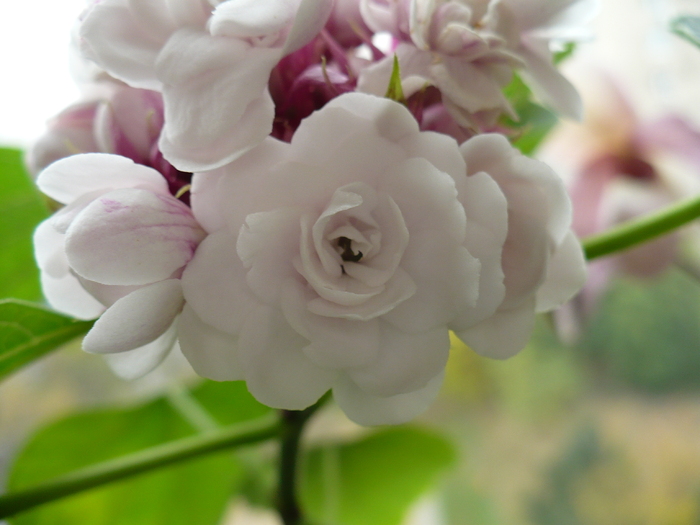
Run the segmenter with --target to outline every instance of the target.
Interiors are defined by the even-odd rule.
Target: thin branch
[[[611,254],[650,240],[674,230],[700,217],[700,197],[695,197],[663,209],[657,212],[638,219],[626,222],[616,227],[597,235],[591,236],[583,240],[584,251],[588,260]]]
[[[280,436],[284,427],[276,415],[262,418],[252,422],[233,426],[178,440],[84,468],[41,484],[32,488],[0,496],[0,519],[4,518],[59,499],[116,481],[211,453],[264,441]]]

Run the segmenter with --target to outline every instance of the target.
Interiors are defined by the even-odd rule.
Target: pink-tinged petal
[[[545,280],[536,293],[536,308],[539,313],[551,310],[560,306],[580,291],[586,280],[586,268],[585,257],[580,243],[572,231],[571,231],[550,258]]]
[[[440,373],[433,378],[421,389],[406,393],[388,397],[376,396],[362,390],[350,379],[344,376],[334,385],[333,392],[334,399],[349,418],[360,425],[372,426],[377,425],[398,425],[411,420],[426,410],[433,402],[439,393],[444,377],[444,373]]]
[[[336,378],[336,372],[319,367],[311,362],[303,353],[303,348],[308,345],[308,340],[302,337],[293,330],[284,318],[281,312],[269,307],[261,305],[250,309],[250,313],[243,327],[239,341],[239,360],[245,371],[245,376],[248,388],[252,395],[261,402],[271,407],[290,410],[301,410],[316,402],[324,393],[331,389]]]
[[[126,380],[132,380],[140,378],[152,371],[163,362],[175,345],[177,338],[177,333],[175,327],[175,322],[163,334],[153,341],[141,347],[123,352],[105,355],[107,362],[116,375]]]
[[[229,381],[245,379],[238,359],[237,338],[214,328],[208,325],[201,320],[187,303],[179,317],[177,330],[181,351],[198,375],[217,381]]]
[[[188,172],[211,170],[229,163],[263,140],[271,132],[274,113],[274,105],[267,89],[270,72],[280,58],[280,49],[256,48],[240,40],[221,37],[213,37],[206,33],[183,29],[174,34],[163,49],[158,61],[158,73],[164,84],[165,124],[159,145],[166,159],[179,169]]]
[[[391,325],[380,321],[379,357],[367,366],[347,371],[348,375],[363,391],[380,396],[390,396],[407,393],[423,388],[431,379],[444,370],[449,354],[450,343],[448,330],[443,326],[421,333],[408,333],[398,330]]]
[[[519,352],[527,345],[534,327],[535,317],[535,300],[534,293],[532,298],[515,308],[498,311],[493,315],[480,323],[464,331],[456,332],[456,335],[477,353],[486,357],[497,359],[505,359],[511,357]]]
[[[635,137],[641,148],[651,150],[665,150],[676,154],[694,164],[696,168],[700,168],[700,130],[692,127],[688,121],[679,116],[670,115],[641,126],[637,128]]]
[[[246,282],[246,270],[236,252],[236,237],[224,230],[207,237],[199,246],[195,255],[183,273],[182,280],[184,294],[188,304],[202,321],[223,332],[234,335],[239,334],[250,308],[260,302],[250,291]]]
[[[159,90],[161,86],[155,74],[155,61],[166,37],[152,27],[145,26],[135,13],[130,8],[128,0],[106,0],[92,4],[80,26],[81,47],[85,55],[105,69],[114,77],[127,83],[132,86],[147,89]]]
[[[521,74],[535,95],[541,99],[544,103],[565,117],[580,121],[583,116],[583,103],[580,95],[574,86],[560,73],[551,60],[549,51],[535,50],[528,50],[520,54],[526,65]]]
[[[118,300],[99,318],[83,340],[83,349],[88,352],[104,354],[122,352],[138,348],[154,341],[168,330],[184,305],[181,283],[178,279],[169,279],[142,288]]]
[[[315,315],[306,308],[306,304],[314,295],[300,283],[288,278],[284,286],[281,305],[286,319],[296,332],[311,342],[303,351],[308,358],[319,366],[331,369],[340,369],[367,365],[376,358],[379,345],[379,320],[359,322]]]
[[[67,204],[88,193],[99,191],[106,191],[122,188],[141,188],[168,195],[167,182],[161,174],[154,169],[134,163],[131,159],[115,155],[99,153],[88,153],[80,155],[76,155],[59,160],[46,168],[39,176],[36,182],[41,191],[56,201]]]
[[[283,55],[287,55],[301,48],[312,40],[323,28],[330,16],[333,8],[334,0],[301,0],[292,26],[288,34],[282,53]]]
[[[500,81],[500,75],[490,69],[471,62],[466,62],[456,58],[446,58],[441,62],[432,66],[430,71],[433,82],[440,90],[443,96],[457,106],[473,113],[483,110],[498,108],[507,113],[513,113],[511,106],[501,91],[505,84]]]
[[[86,279],[109,285],[134,285],[151,283],[168,278],[191,259],[198,244],[205,235],[192,216],[191,211],[186,205],[173,197],[137,189],[123,189],[107,193],[94,201],[81,212],[71,224],[66,235],[66,252],[71,265],[75,272]]]

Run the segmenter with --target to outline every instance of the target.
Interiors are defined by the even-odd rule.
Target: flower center
[[[357,253],[353,252],[352,247],[352,240],[346,237],[341,236],[337,240],[337,249],[343,261],[348,262],[358,262],[362,259],[363,253],[359,249]]]

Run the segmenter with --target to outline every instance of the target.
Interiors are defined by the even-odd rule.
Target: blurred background
[[[692,225],[671,238],[593,265],[589,284],[583,294],[560,312],[540,319],[529,348],[504,363],[481,358],[455,340],[441,399],[418,422],[445,435],[455,449],[455,459],[415,503],[405,523],[435,525],[700,525],[700,255],[700,229]],[[595,39],[579,46],[562,67],[584,96],[586,117],[582,124],[566,122],[554,129],[535,154],[552,163],[571,188],[579,234],[586,235],[700,190],[700,50],[669,32],[669,21],[680,14],[700,15],[698,0],[604,0],[595,27]],[[149,376],[129,383],[116,379],[101,358],[81,353],[77,342],[28,367],[0,385],[0,490],[14,457],[28,437],[48,423],[73,412],[108,405],[128,406],[163,394],[177,400],[177,390],[196,381],[185,361],[177,356]],[[46,120],[77,99],[78,92],[69,75],[68,43],[72,24],[84,5],[82,0],[37,1],[4,3],[0,26],[3,80],[0,86],[0,147],[26,149],[44,130]],[[330,407],[312,427],[310,439],[323,441],[363,432]],[[275,523],[274,518],[252,510],[237,499],[223,521],[235,524]],[[20,243],[28,254],[30,231],[19,231],[16,239],[0,239],[3,258]],[[15,290],[6,282],[2,295],[39,301],[38,288]],[[18,172],[19,156],[7,151],[0,160]],[[1,185],[27,183],[18,178]],[[31,212],[40,220],[43,212],[38,208]]]

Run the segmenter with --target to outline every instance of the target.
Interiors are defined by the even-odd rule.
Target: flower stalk
[[[700,216],[700,195],[665,208],[655,213],[650,214],[639,219],[629,221],[596,235],[590,236],[583,240],[583,247],[587,259],[591,260],[620,251],[668,233],[687,224]]]
[[[49,481],[28,489],[0,496],[0,519],[5,518],[41,505],[75,494],[113,482],[204,455],[265,441],[280,436],[285,428],[276,415],[262,418],[245,424],[235,425],[203,434],[178,440],[84,468]]]

